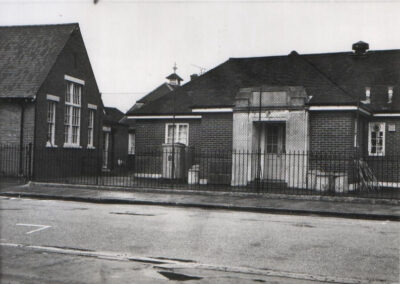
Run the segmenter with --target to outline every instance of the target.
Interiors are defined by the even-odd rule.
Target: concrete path
[[[204,192],[164,190],[154,190],[135,189],[122,191],[106,188],[96,188],[85,186],[79,186],[48,184],[32,183],[28,185],[0,188],[0,195],[4,196],[15,197],[44,199],[63,200],[98,203],[170,206],[205,208],[281,214],[312,215],[379,220],[387,220],[400,221],[399,200],[390,200],[343,198],[332,198],[326,197],[322,200],[309,200],[316,198],[311,196],[280,196],[237,193]]]

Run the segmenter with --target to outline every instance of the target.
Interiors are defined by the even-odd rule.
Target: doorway
[[[259,141],[260,145],[259,149],[260,153],[259,162],[259,173],[258,175],[261,180],[280,181],[284,181],[286,173],[286,158],[285,153],[286,149],[286,123],[278,122],[268,122],[264,123],[260,123],[258,129],[259,127]]]

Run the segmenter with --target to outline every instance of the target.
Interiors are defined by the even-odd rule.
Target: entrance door
[[[261,152],[263,153],[263,157],[261,160],[261,167],[262,179],[273,180],[285,180],[285,175],[286,171],[285,166],[285,150],[286,130],[285,123],[265,123],[261,130]]]
[[[108,169],[109,165],[109,152],[110,136],[110,132],[103,132],[103,140],[104,138],[103,145],[103,159],[102,168],[104,169]]]

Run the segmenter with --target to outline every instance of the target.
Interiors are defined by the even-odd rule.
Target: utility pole
[[[176,126],[175,121],[175,96],[174,92],[172,92],[173,106],[173,124],[172,129],[173,127],[172,134],[172,161],[171,168],[172,166],[171,172],[172,170],[171,176],[172,174],[172,179],[175,179],[175,144],[175,130]],[[177,67],[175,61],[173,69],[174,73],[175,75],[176,73]]]
[[[260,87],[259,100],[259,114],[258,121],[259,119],[259,124],[258,129],[259,127],[258,140],[258,154],[257,152],[258,157],[257,172],[257,177],[258,185],[260,185],[261,179],[261,141],[262,129],[261,120],[262,102],[262,87]]]

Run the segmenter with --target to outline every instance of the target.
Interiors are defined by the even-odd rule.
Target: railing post
[[[98,149],[95,151],[97,152],[96,155],[96,169],[95,173],[96,181],[96,185],[100,185],[99,178],[100,173],[102,165],[102,162],[100,158],[101,154],[100,156],[101,150],[99,146]]]
[[[28,146],[28,151],[27,155],[28,161],[27,170],[26,168],[27,172],[27,179],[30,180],[31,180],[32,176],[32,153],[33,155],[32,150],[32,143],[29,143]]]

